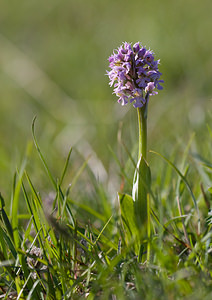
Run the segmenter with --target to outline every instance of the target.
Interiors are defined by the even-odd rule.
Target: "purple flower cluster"
[[[153,90],[156,88],[160,90],[164,88],[159,84],[164,80],[159,80],[162,73],[159,72],[158,69],[159,60],[154,60],[154,53],[151,51],[146,49],[138,43],[134,44],[133,47],[129,43],[125,42],[118,49],[114,51],[112,56],[109,57],[109,66],[111,70],[106,72],[110,80],[110,86],[114,86],[114,93],[119,97],[118,102],[125,106],[130,99],[130,103],[134,102],[134,108],[141,107],[148,101],[149,96],[159,93]]]

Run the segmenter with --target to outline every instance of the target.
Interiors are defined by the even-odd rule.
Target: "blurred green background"
[[[197,135],[197,147],[204,149],[204,139],[207,139],[207,124],[211,123],[212,65],[212,16],[212,2],[208,0],[199,1],[191,0],[140,1],[102,0],[21,0],[0,1],[0,99],[1,103],[0,116],[0,190],[8,199],[14,172],[27,152],[30,157],[29,169],[36,184],[45,189],[45,181],[36,152],[32,145],[31,123],[36,115],[36,136],[51,169],[55,175],[59,176],[70,146],[74,146],[75,152],[71,161],[72,167],[67,182],[74,176],[81,163],[77,158],[92,154],[91,167],[102,182],[107,182],[109,176],[113,181],[115,164],[108,147],[109,144],[114,152],[119,154],[117,135],[123,121],[122,138],[131,152],[137,139],[137,111],[131,106],[121,107],[108,84],[106,73],[108,66],[108,57],[123,41],[134,42],[140,41],[146,47],[152,49],[161,61],[161,71],[165,82],[163,91],[151,99],[149,107],[149,147],[170,157],[177,145],[179,152],[183,150],[193,131]]]

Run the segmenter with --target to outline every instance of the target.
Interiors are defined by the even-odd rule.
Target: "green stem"
[[[144,160],[139,166],[139,178],[141,175],[141,180],[139,180],[138,185],[138,203],[135,208],[140,212],[139,217],[139,227],[144,226],[146,222],[145,228],[147,236],[147,261],[150,262],[150,252],[151,248],[150,243],[151,235],[151,231],[150,208],[150,196],[147,188],[148,186],[148,174],[149,170],[146,163],[147,159],[147,110],[148,100],[143,107],[137,109],[138,115],[139,137],[139,145],[138,158],[140,161],[141,155]]]
[[[141,155],[142,155],[145,160],[147,159],[147,118],[146,109],[146,105],[140,108],[137,108],[138,116],[139,134],[139,155],[138,159],[140,159]]]

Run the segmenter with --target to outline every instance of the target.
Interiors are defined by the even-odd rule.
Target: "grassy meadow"
[[[109,299],[113,300],[142,299],[209,299],[212,295],[212,250],[211,233],[212,215],[211,211],[212,199],[212,53],[211,16],[212,2],[208,0],[198,1],[165,1],[77,0],[45,0],[0,1],[0,4],[0,177],[0,299]],[[131,194],[138,148],[138,130],[136,109],[131,105],[121,106],[108,83],[108,58],[123,41],[134,43],[138,41],[154,51],[156,58],[161,60],[160,68],[164,82],[162,91],[150,99],[148,110],[148,160],[152,174],[151,197],[151,237],[148,241],[151,248],[150,257],[147,263],[145,247],[140,249],[139,256],[134,251],[133,244],[126,232],[120,212],[118,192]]]

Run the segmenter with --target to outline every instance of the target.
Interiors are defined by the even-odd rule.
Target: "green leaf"
[[[7,231],[9,234],[11,239],[14,240],[13,235],[13,230],[10,222],[6,213],[4,209],[2,207],[1,211],[3,220],[6,227]]]
[[[1,207],[2,209],[5,205],[5,202],[3,197],[2,196],[0,192],[0,197]]]
[[[19,234],[18,229],[18,212],[20,193],[22,181],[22,179],[27,160],[25,158],[21,166],[20,172],[17,172],[19,176],[17,182],[14,182],[14,190],[12,202],[12,213],[11,224],[13,232],[14,242],[16,248],[19,248],[21,243]],[[16,178],[17,177],[13,178],[16,179]]]
[[[132,197],[135,203],[134,206],[137,223],[140,229],[146,222],[147,218],[147,195],[150,191],[151,181],[151,174],[149,166],[143,156],[141,156],[139,160],[135,171],[133,184]]]
[[[126,194],[122,194],[120,193],[118,194],[121,211],[121,215],[124,227],[126,234],[126,240],[127,244],[131,244],[135,239],[135,241],[137,240],[138,242],[139,233],[136,222],[136,219],[134,206],[134,202],[131,196]],[[136,242],[135,247],[138,254],[139,246]]]
[[[0,210],[2,217],[3,220],[7,230],[9,234],[11,239],[13,240],[14,239],[13,236],[13,232],[11,224],[7,215],[3,207],[5,206],[5,202],[0,192],[0,199],[1,205]]]
[[[9,235],[7,235],[7,234],[0,226],[0,230],[1,244],[2,248],[4,251],[5,254],[5,249],[4,248],[6,242],[7,249],[6,250],[10,250],[12,254],[15,259],[17,258],[17,253],[12,241]],[[6,254],[5,257],[7,257]],[[4,242],[5,240],[5,244]]]

